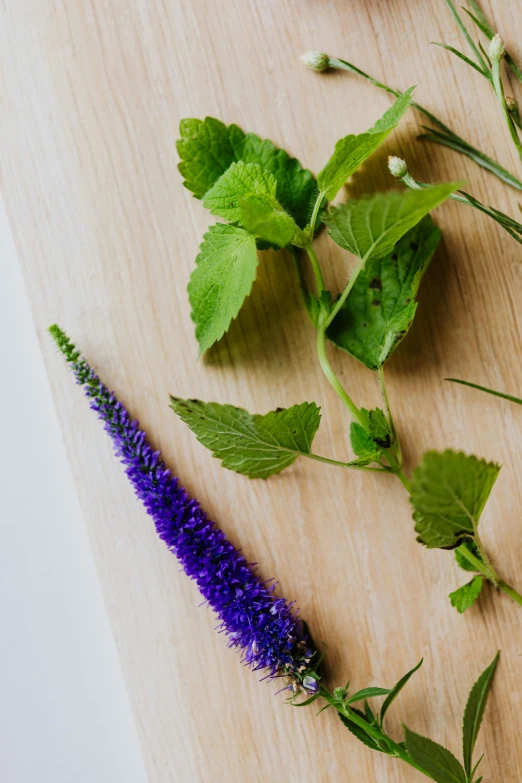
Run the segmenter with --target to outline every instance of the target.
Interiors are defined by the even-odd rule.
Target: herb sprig
[[[260,416],[229,405],[171,398],[172,409],[225,467],[253,478],[267,478],[284,470],[300,456],[349,469],[377,471],[395,476],[409,492],[418,540],[428,548],[454,549],[459,565],[478,576],[450,598],[460,612],[473,604],[487,580],[522,604],[522,597],[501,579],[485,551],[478,529],[480,518],[500,467],[459,451],[428,452],[410,478],[402,468],[402,451],[385,385],[384,366],[412,325],[417,307],[416,298],[420,283],[440,240],[440,232],[428,213],[461,190],[461,182],[370,195],[326,209],[326,202],[334,198],[348,178],[378,149],[413,104],[411,88],[365,133],[341,138],[316,180],[299,162],[270,143],[213,119],[182,121],[178,147],[185,184],[213,214],[231,222],[212,226],[204,238],[188,288],[201,354],[221,338],[239,312],[256,276],[258,257],[256,247],[286,247],[292,256],[303,301],[316,333],[316,351],[321,370],[351,415],[350,436],[354,459],[339,461],[312,452],[313,439],[320,423],[320,408],[313,402],[304,402]],[[370,410],[358,405],[333,370],[326,348],[329,341],[376,373],[384,406]],[[336,296],[326,289],[322,267],[313,244],[319,225],[324,224],[332,240],[356,257],[356,265],[344,289]],[[316,285],[310,290],[300,266],[299,251],[305,250]],[[303,192],[316,192],[312,207],[304,208]]]
[[[463,724],[463,765],[444,747],[405,728],[405,740],[397,743],[384,728],[384,716],[410,678],[421,666],[422,660],[399,680],[393,688],[367,687],[352,694],[348,685],[328,690],[321,674],[322,659],[306,624],[298,616],[293,603],[277,596],[274,580],[263,581],[256,575],[255,568],[207,516],[197,501],[191,498],[163,462],[160,452],[153,450],[146,434],[115,395],[100,378],[63,330],[54,325],[48,330],[110,438],[115,451],[137,496],[153,521],[158,535],[177,558],[185,573],[196,582],[202,596],[219,618],[218,630],[228,637],[228,646],[240,651],[243,663],[269,680],[284,683],[281,690],[291,692],[287,703],[299,707],[307,706],[321,699],[326,703],[323,710],[333,707],[348,730],[367,747],[403,761],[438,783],[481,783],[474,778],[482,757],[474,764],[473,753],[498,659],[498,654],[472,688],[465,710]],[[380,710],[373,711],[368,700],[385,695]],[[364,712],[355,706],[364,702]]]
[[[476,45],[456,7],[452,0],[444,0],[467,42],[475,61],[474,62],[460,51],[449,45],[440,43],[435,44],[448,50],[465,62],[478,72],[491,84],[503,114],[510,135],[520,157],[522,160],[522,142],[519,136],[518,130],[521,126],[518,104],[513,98],[508,98],[505,93],[501,72],[501,62],[506,55],[504,43],[499,34],[494,32],[487,21],[476,0],[468,0],[471,10],[463,9],[490,41],[488,54],[480,42]],[[508,66],[522,83],[522,73],[511,56],[508,55]]]

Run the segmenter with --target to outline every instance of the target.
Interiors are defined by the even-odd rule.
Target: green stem
[[[500,179],[518,190],[522,190],[522,181],[509,172],[494,160],[465,141],[422,105],[412,101],[412,107],[422,114],[440,130],[436,131],[431,128],[425,128],[429,132],[419,137],[448,147],[469,157],[478,165],[492,173]],[[330,67],[334,69],[345,70],[361,76],[378,88],[396,97],[400,97],[403,93],[380,82],[352,64],[339,58],[330,58]]]
[[[310,230],[310,241],[312,242],[314,238],[315,228],[320,207],[322,203],[325,195],[321,192],[318,196],[315,202],[311,218],[309,232]]]
[[[350,278],[350,279],[343,292],[332,309],[325,322],[325,330],[329,327],[344,304],[358,277],[358,276],[363,269],[368,256],[367,255],[360,259],[359,259],[357,264]]]
[[[493,86],[504,115],[511,137],[521,159],[522,159],[522,144],[518,134],[517,130],[507,106],[505,95],[500,72],[500,59],[493,59],[492,64],[492,70]]]
[[[504,582],[505,581],[500,580],[497,586],[504,592],[519,604],[522,605],[522,595],[521,595],[511,587]]]
[[[360,728],[375,742],[385,744],[389,751],[383,751],[388,755],[401,760],[433,780],[433,777],[413,761],[406,749],[397,743],[385,733],[383,729],[372,726],[355,712],[347,705],[333,699],[329,692],[321,688],[321,694],[327,703],[334,707],[338,713],[349,720]]]
[[[461,544],[457,550],[473,567],[496,586],[498,586],[500,582],[498,575],[493,567],[489,558],[486,554],[475,527],[475,532],[472,540],[474,541],[480,554],[480,559],[473,554],[465,544]]]
[[[376,472],[391,472],[387,467],[377,467],[361,466],[348,462],[348,463],[339,461],[312,453],[302,453],[301,456],[330,465],[339,467]]]
[[[313,271],[316,284],[317,292],[318,297],[325,288],[324,280],[321,268],[314,250],[311,244],[306,246],[306,251],[310,259]]]
[[[332,387],[353,416],[366,431],[367,426],[358,407],[355,404],[337,377],[328,359],[326,351],[326,339],[324,318],[323,313],[317,328],[317,354],[322,371]]]
[[[402,465],[402,451],[393,418],[385,383],[383,364],[378,369],[378,375],[381,394],[386,410],[387,415],[393,437],[397,446],[397,454],[399,462],[399,465]]]

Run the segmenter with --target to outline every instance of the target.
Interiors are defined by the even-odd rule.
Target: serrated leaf
[[[459,548],[454,551],[456,561],[460,568],[466,571],[476,572],[477,570],[475,567],[460,551],[462,547],[466,547],[478,560],[482,561],[482,558],[477,546],[471,539],[465,539],[462,543]]]
[[[480,676],[472,688],[465,709],[463,721],[463,750],[464,766],[468,774],[471,777],[473,753],[492,683],[493,677],[499,661],[499,654],[498,652],[492,662]]]
[[[279,409],[264,415],[252,415],[243,409],[232,406],[171,397],[171,406],[177,414],[190,428],[200,443],[213,452],[213,456],[221,460],[224,467],[252,478],[266,478],[279,472],[290,465],[301,455],[310,453],[311,444],[320,422],[320,410],[315,403],[304,403],[295,405],[287,409]]]
[[[381,258],[391,252],[396,243],[428,213],[448,198],[463,183],[448,183],[439,185],[420,191],[391,191],[374,195],[357,200],[351,200],[339,207],[331,208],[323,220],[329,228],[330,235],[337,244],[362,259]]]
[[[275,199],[266,195],[248,195],[239,200],[240,223],[250,233],[276,246],[283,247],[292,242],[296,233],[300,238],[301,232],[292,218],[283,210]]]
[[[333,155],[317,177],[318,186],[328,200],[332,200],[351,175],[375,152],[395,128],[411,105],[411,97],[414,88],[410,88],[398,98],[395,102],[368,132],[357,135],[349,135],[339,140],[336,144]]]
[[[361,425],[357,422],[351,422],[350,429],[350,440],[352,449],[359,459],[361,465],[369,464],[372,462],[378,462],[383,454],[383,449],[375,442]]]
[[[385,413],[379,408],[369,410],[369,433],[374,442],[381,448],[386,449],[390,447],[392,438],[388,422]]]
[[[339,714],[340,719],[346,728],[359,740],[368,747],[379,752],[386,752],[381,748],[380,748],[376,741],[371,737],[358,725],[349,720],[346,716]],[[366,720],[364,713],[354,708],[351,709],[360,717]]]
[[[381,708],[380,715],[380,723],[383,724],[384,718],[386,713],[392,704],[413,674],[419,669],[423,662],[422,658],[419,663],[402,677],[391,690],[384,702]]]
[[[208,117],[204,120],[194,119],[182,120],[180,126],[180,139],[177,143],[177,148],[181,161],[179,165],[180,172],[185,179],[184,184],[196,197],[201,199],[233,162],[256,163],[273,175],[277,182],[276,199],[295,220],[300,228],[304,228],[308,222],[312,206],[318,193],[317,183],[311,172],[303,168],[297,159],[290,157],[287,152],[274,146],[270,140],[263,140],[253,133],[246,134],[236,125],[227,126],[218,120]]]
[[[350,294],[327,331],[328,338],[338,347],[344,350],[374,371],[379,369],[393,353],[412,325],[417,307],[416,296],[423,276],[439,243],[441,235],[430,216],[426,216],[413,228],[398,241],[391,253],[381,259],[370,259],[359,274]]]
[[[232,222],[240,223],[242,218],[240,202],[243,197],[253,195],[270,196],[275,203],[276,181],[273,175],[258,164],[239,161],[232,164],[203,197],[202,204],[213,214],[224,218]]]
[[[405,727],[405,739],[407,751],[415,763],[438,783],[467,783],[466,775],[462,766],[452,753],[442,746],[431,740],[415,733]]]
[[[348,698],[346,702],[348,704],[357,703],[355,702],[374,697],[383,695],[387,695],[391,692],[390,689],[386,689],[378,687],[368,687],[357,692]]]
[[[201,354],[222,337],[229,327],[231,322],[238,314],[245,299],[249,294],[257,273],[258,258],[255,238],[241,228],[229,225],[218,224],[211,227],[204,237],[188,287],[189,298],[192,309],[192,317],[196,325],[196,334]]]
[[[411,483],[411,502],[414,508],[415,529],[419,535],[418,540],[429,548],[455,548],[468,536],[472,537],[477,526],[482,512],[500,470],[499,466],[460,452],[448,451],[441,452],[430,451],[425,454],[420,464],[415,471]]]
[[[472,581],[462,586],[455,591],[449,594],[449,598],[452,606],[461,614],[462,614],[475,603],[481,592],[483,585],[483,576],[476,576]]]

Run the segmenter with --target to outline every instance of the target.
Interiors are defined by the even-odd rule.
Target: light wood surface
[[[328,643],[328,677],[331,684],[390,685],[423,655],[426,662],[392,710],[390,725],[398,733],[402,722],[459,752],[462,710],[471,684],[500,647],[503,656],[480,737],[485,782],[516,783],[521,780],[522,644],[520,607],[491,591],[464,617],[457,615],[445,596],[465,580],[449,553],[426,551],[415,542],[407,495],[392,478],[347,472],[301,460],[276,479],[254,482],[222,469],[168,408],[168,393],[239,404],[255,413],[311,399],[324,409],[316,451],[342,460],[349,453],[348,422],[340,403],[322,377],[314,355],[313,333],[301,308],[288,258],[274,254],[264,257],[255,289],[230,334],[199,363],[185,287],[209,216],[180,184],[175,143],[180,117],[212,115],[272,139],[317,172],[340,136],[368,128],[390,103],[387,96],[347,73],[322,77],[305,70],[297,58],[307,48],[323,48],[402,88],[417,83],[417,99],[510,169],[521,172],[487,83],[429,40],[461,44],[443,0],[288,0],[169,0],[5,0],[1,5],[2,90],[1,147],[3,193],[63,428],[65,440],[152,783],[220,782],[421,781],[421,775],[358,744],[332,714],[290,709],[250,672],[214,631],[215,619],[154,533],[112,455],[109,444],[44,331],[55,320],[67,329],[149,432],[183,482],[267,578],[276,575],[283,595],[297,601],[316,638]],[[456,447],[502,462],[504,467],[482,522],[484,540],[504,577],[522,587],[520,408],[443,382],[449,374],[521,393],[521,247],[482,215],[452,203],[436,213],[445,237],[423,285],[416,325],[388,366],[389,390],[410,471],[426,448]],[[518,195],[453,152],[414,142],[420,119],[411,114],[385,147],[353,180],[352,195],[390,186],[384,155],[405,152],[418,179],[437,180],[466,177],[472,194],[516,216]],[[342,379],[360,405],[378,404],[377,378],[356,362],[331,352]],[[516,0],[483,3],[515,52],[522,24],[522,9]],[[343,284],[353,259],[322,239],[320,245],[332,289]]]

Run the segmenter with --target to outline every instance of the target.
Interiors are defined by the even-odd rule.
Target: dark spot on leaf
[[[414,242],[412,242],[410,246],[413,251],[415,252],[417,251],[419,246],[418,243]]]
[[[376,277],[374,278],[373,278],[369,285],[370,288],[378,290],[382,290],[382,284],[380,279]]]
[[[405,301],[405,304],[409,304],[411,302],[411,298],[407,298]]]
[[[362,323],[362,326],[366,328],[367,327],[367,323]]]
[[[379,306],[381,304],[379,300],[378,299],[374,299],[372,302],[373,305],[375,306]]]
[[[398,260],[398,256],[397,252],[394,252],[391,257],[392,259],[392,261],[396,262]]]
[[[375,438],[375,442],[382,448],[386,449],[390,447],[391,443],[390,437],[388,434],[385,439],[381,439]]]
[[[280,412],[284,410],[282,407],[277,407],[275,410],[275,412]]]

